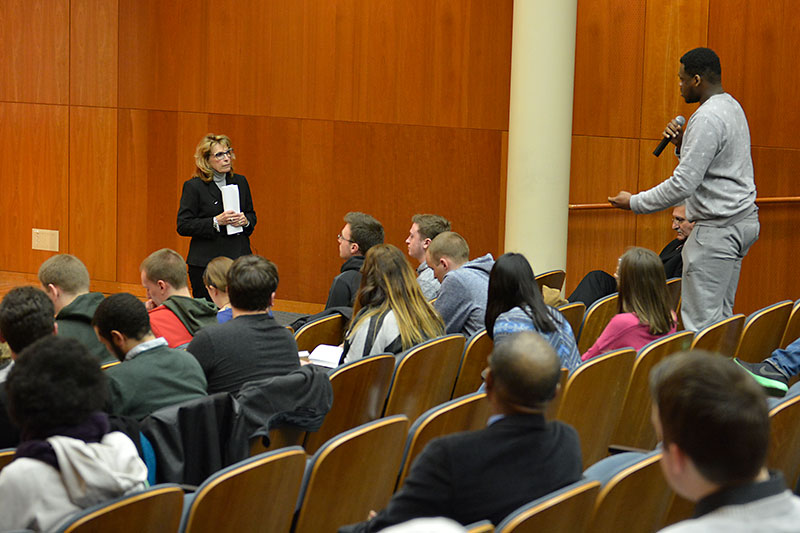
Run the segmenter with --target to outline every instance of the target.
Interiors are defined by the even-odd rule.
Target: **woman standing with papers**
[[[195,154],[196,175],[184,183],[177,219],[177,230],[180,235],[192,237],[187,260],[193,296],[209,299],[203,280],[203,273],[207,264],[216,257],[225,256],[234,259],[251,253],[249,236],[253,231],[257,220],[248,183],[245,176],[233,173],[234,151],[228,136],[209,133],[198,144]]]

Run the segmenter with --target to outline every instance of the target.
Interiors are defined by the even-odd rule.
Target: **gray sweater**
[[[459,268],[446,274],[441,285],[440,295],[433,305],[441,315],[445,323],[446,333],[462,333],[468,337],[476,333],[485,327],[485,318],[488,290],[489,274],[494,264],[494,259],[490,253],[466,263]]]
[[[685,199],[687,218],[692,221],[727,219],[753,209],[756,193],[750,143],[749,127],[743,109],[733,97],[726,93],[713,95],[694,112],[688,122],[682,144],[679,163],[671,177],[655,187],[631,196],[630,207],[636,213],[652,213],[680,203]]]

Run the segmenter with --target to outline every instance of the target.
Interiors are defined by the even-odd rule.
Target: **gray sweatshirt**
[[[680,162],[669,179],[650,189],[632,196],[630,206],[635,213],[650,213],[681,203],[685,198],[687,219],[694,221],[709,221],[717,219],[727,219],[753,209],[756,196],[756,191],[751,153],[749,128],[743,109],[733,97],[726,93],[713,95],[693,113],[687,125],[679,156]]]
[[[487,301],[489,274],[494,264],[494,259],[490,253],[466,263],[459,268],[446,274],[441,285],[440,295],[433,305],[441,315],[445,323],[446,333],[461,333],[469,337],[485,327],[485,314]]]

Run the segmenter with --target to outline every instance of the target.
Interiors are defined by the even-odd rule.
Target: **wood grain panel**
[[[679,59],[687,51],[699,46],[705,46],[707,42],[708,18],[708,0],[683,0],[668,2],[656,0],[648,0],[646,12],[646,26],[644,46],[644,62],[641,129],[639,135],[643,138],[660,140],[663,130],[667,122],[677,115],[683,115],[687,120],[697,106],[686,104],[680,96],[677,73],[680,67]]]
[[[720,55],[723,74],[723,85],[742,105],[748,117],[753,145],[762,146],[800,148],[797,132],[800,127],[800,108],[796,105],[800,95],[800,73],[797,68],[795,57],[800,44],[800,32],[798,28],[798,4],[791,0],[765,0],[761,2],[749,2],[745,0],[710,0],[708,45]]]
[[[741,275],[734,308],[734,312],[747,314],[773,303],[786,299],[797,300],[800,296],[800,278],[796,274],[796,259],[794,255],[798,248],[798,240],[793,229],[800,226],[800,212],[796,204],[790,205],[773,204],[760,206],[759,217],[761,226],[760,237],[743,261]]]
[[[176,136],[178,118],[177,113],[119,109],[118,114],[118,160],[117,203],[119,207],[117,221],[117,281],[134,284],[140,281],[139,264],[149,253],[164,247],[178,249],[180,242],[176,230],[176,217],[181,185],[185,178],[177,173],[178,154]],[[182,157],[191,157],[193,149],[187,154],[181,154]]]
[[[571,155],[570,203],[606,203],[608,197],[616,195],[620,190],[636,191],[638,178],[639,152],[639,142],[634,139],[627,139],[600,137],[590,137],[573,135]]]
[[[93,280],[116,281],[117,220],[117,111],[113,109],[80,107],[70,107],[69,208],[69,252],[81,259],[87,267]]]
[[[72,0],[70,4],[70,103],[74,105],[99,106],[116,106],[117,102],[118,44],[117,40],[118,24],[118,0]]]
[[[369,0],[309,0],[294,2],[229,0],[161,3],[151,0],[139,2],[120,1],[119,57],[120,105],[124,107],[183,111],[482,128],[505,130],[508,126],[512,1],[459,0],[376,2]],[[226,39],[213,39],[214,46],[201,44],[204,35],[225,35]]]
[[[657,185],[671,176],[672,172],[679,162],[668,147],[659,158],[652,155],[654,140],[645,139],[639,142],[639,182],[636,192],[647,190]],[[636,235],[635,244],[652,250],[659,253],[667,243],[675,238],[676,234],[671,228],[672,221],[671,217],[672,206],[660,212],[646,215],[636,215]]]
[[[645,0],[634,0],[620,2],[613,0],[578,0],[573,117],[573,134],[636,138],[640,130],[644,36],[645,32]]]
[[[0,210],[5,214],[0,228],[0,270],[23,272],[37,272],[40,264],[53,253],[32,249],[32,228],[58,230],[60,251],[64,251],[69,241],[69,212],[64,207],[68,202],[68,153],[69,147],[68,108],[63,106],[4,103],[0,103],[0,135],[4,140],[6,155],[3,171],[3,193],[0,197]]]
[[[755,180],[759,197],[796,196],[800,196],[800,182],[796,179],[800,172],[800,151],[775,148],[752,147]]]
[[[0,64],[0,100],[20,102],[61,104],[68,104],[69,76],[69,0],[5,0],[0,11],[0,45],[4,51],[4,57]]]

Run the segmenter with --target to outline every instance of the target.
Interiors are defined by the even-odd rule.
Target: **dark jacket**
[[[445,516],[466,525],[486,518],[496,524],[521,505],[580,479],[582,474],[581,450],[577,433],[572,427],[557,421],[546,422],[542,415],[516,415],[506,417],[481,430],[444,436],[429,443],[415,461],[402,487],[392,498],[387,507],[372,520],[341,528],[339,532],[374,531],[418,517]]]
[[[228,236],[226,226],[221,226],[218,232],[214,227],[212,219],[224,211],[221,192],[213,181],[205,182],[198,177],[191,178],[184,183],[177,219],[177,230],[179,235],[192,237],[186,263],[195,266],[206,266],[211,259],[220,256],[226,256],[234,259],[251,253],[249,237],[252,233],[257,221],[248,182],[243,175],[229,173],[225,183],[229,185],[234,184],[239,187],[240,205],[241,212],[248,218],[249,225],[243,228],[243,232]]]
[[[172,311],[193,336],[202,328],[209,325],[218,324],[217,315],[218,308],[215,304],[204,299],[173,295],[166,299],[162,304]]]
[[[116,361],[116,359],[99,340],[91,324],[92,319],[98,306],[105,298],[102,293],[87,293],[78,296],[68,305],[61,309],[55,318],[58,326],[58,336],[75,339],[83,343],[93,356],[102,363],[106,363]]]
[[[660,253],[659,256],[664,266],[666,277],[668,279],[682,276],[682,250],[685,240],[676,239],[668,243]]]
[[[341,273],[335,277],[331,286],[327,302],[325,308],[345,306],[352,307],[361,281],[361,268],[364,262],[364,255],[351,256],[341,267]]]

